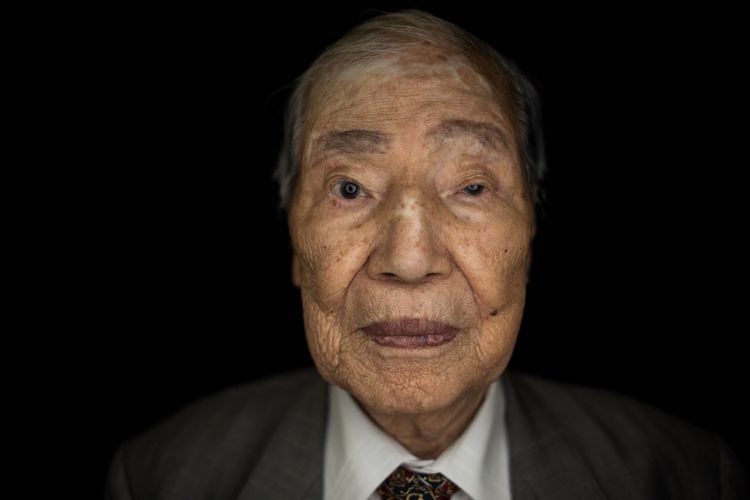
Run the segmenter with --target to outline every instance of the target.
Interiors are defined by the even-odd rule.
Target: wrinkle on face
[[[289,229],[299,276],[306,336],[314,362],[325,379],[346,389],[365,405],[386,412],[419,412],[444,407],[489,384],[502,373],[509,360],[522,317],[533,235],[533,209],[524,185],[517,142],[512,139],[505,149],[492,152],[477,138],[457,137],[436,145],[425,138],[425,133],[442,121],[458,118],[493,124],[515,139],[515,130],[508,113],[487,82],[463,61],[431,59],[414,55],[386,59],[348,73],[328,85],[312,115],[297,191],[289,210]],[[462,331],[451,342],[435,348],[405,352],[377,345],[360,330],[372,321],[414,316],[451,323]],[[388,147],[374,153],[318,155],[312,146],[317,139],[334,130],[379,130],[393,138]],[[337,196],[333,188],[341,178],[357,183],[365,194],[352,200]],[[487,196],[475,201],[461,191],[465,185],[476,182],[488,186]]]
[[[311,93],[314,97],[313,102],[308,110],[308,115],[321,123],[320,129],[327,129],[326,123],[330,114],[341,116],[358,105],[357,99],[362,81],[379,80],[383,82],[380,90],[384,95],[421,98],[423,106],[430,107],[439,105],[439,101],[431,102],[429,94],[423,94],[424,90],[414,84],[425,81],[440,81],[442,86],[472,96],[480,98],[490,96],[494,100],[500,102],[510,115],[513,106],[508,95],[509,89],[490,81],[484,76],[478,73],[463,55],[443,51],[436,47],[421,47],[417,49],[395,54],[362,63],[353,62],[344,69],[336,73],[335,81],[325,79],[314,86]],[[391,102],[381,101],[381,108],[372,111],[385,116],[398,111]],[[517,133],[511,122],[507,120],[506,124],[518,141]],[[308,132],[316,127],[307,126]],[[504,120],[505,116],[497,117]]]

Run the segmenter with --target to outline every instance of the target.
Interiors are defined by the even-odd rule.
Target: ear
[[[292,282],[298,289],[300,286],[300,277],[299,262],[296,254],[293,254],[292,258],[291,271]]]

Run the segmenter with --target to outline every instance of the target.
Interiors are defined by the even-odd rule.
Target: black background
[[[75,49],[67,73],[80,101],[78,118],[86,122],[83,157],[92,167],[76,191],[85,227],[73,274],[87,284],[85,298],[67,311],[85,334],[68,341],[67,372],[76,375],[73,407],[91,440],[80,468],[93,498],[99,496],[114,446],[191,401],[227,386],[311,363],[303,335],[299,292],[290,284],[290,254],[285,218],[276,211],[277,189],[270,179],[281,137],[282,113],[291,83],[323,49],[359,21],[369,17],[371,4],[351,3],[345,8],[255,8],[242,11],[191,9],[87,12],[93,21],[67,34]],[[549,11],[533,5],[523,8],[508,5],[441,8],[419,3],[383,4],[380,9],[417,6],[461,25],[516,61],[538,86],[542,97],[548,159],[547,200],[540,222],[524,321],[511,368],[628,394],[723,435],[745,462],[750,455],[747,431],[744,305],[743,190],[738,179],[746,164],[738,149],[736,69],[740,65],[736,13],[704,8],[658,13],[644,7]]]

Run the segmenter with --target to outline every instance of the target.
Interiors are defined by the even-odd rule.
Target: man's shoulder
[[[220,482],[229,495],[242,485],[237,482],[243,480],[260,458],[268,442],[290,418],[301,418],[290,413],[299,413],[300,402],[307,400],[310,414],[301,417],[310,419],[312,426],[317,425],[324,409],[326,383],[313,368],[292,371],[228,387],[187,404],[121,445],[113,459],[113,468],[122,467],[131,482],[130,488],[143,492],[165,491],[171,488],[198,489],[212,482]],[[172,498],[165,493],[164,498]]]
[[[538,421],[554,421],[554,432],[566,432],[580,434],[617,431],[607,437],[629,442],[646,441],[652,445],[656,443],[673,444],[684,443],[689,436],[690,445],[710,449],[716,446],[717,434],[690,422],[683,418],[637,398],[615,391],[579,383],[565,382],[523,372],[513,372],[509,377],[520,402],[534,409],[532,418]]]
[[[637,478],[641,485],[650,484],[671,495],[687,484],[708,489],[719,484],[736,485],[737,491],[744,491],[747,486],[744,468],[722,436],[658,407],[623,393],[582,384],[558,381],[522,372],[510,372],[506,380],[513,406],[509,418],[523,421],[510,424],[523,436],[519,442],[530,450],[541,443],[563,443],[573,454],[586,462],[600,480],[614,483],[613,475],[627,471],[627,477]],[[515,450],[522,455],[525,450]]]
[[[239,425],[245,433],[247,428],[256,428],[265,424],[272,425],[278,422],[279,417],[301,394],[323,388],[325,383],[314,369],[306,368],[273,375],[227,387],[218,391],[195,400],[157,422],[145,432],[136,437],[133,442],[152,439],[158,435],[171,435],[183,442],[197,440],[201,431],[206,429],[226,433]]]

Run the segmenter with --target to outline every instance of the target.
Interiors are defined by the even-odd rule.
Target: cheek
[[[522,304],[525,296],[526,273],[530,257],[530,237],[526,226],[512,223],[495,223],[463,232],[463,242],[456,245],[456,259],[478,300],[490,317],[497,317],[502,312],[515,305]]]
[[[304,327],[307,343],[314,362],[325,379],[331,381],[331,375],[335,373],[340,363],[339,356],[341,349],[341,336],[334,316],[321,310],[318,303],[307,291],[303,289],[302,294]]]
[[[301,223],[295,239],[295,250],[300,266],[300,287],[308,296],[309,301],[316,304],[321,311],[331,313],[340,310],[349,284],[366,260],[371,240],[364,227],[346,227],[327,217],[316,217],[314,215]]]
[[[296,234],[295,252],[299,262],[300,284],[305,332],[311,355],[322,376],[331,383],[339,383],[340,359],[346,339],[345,315],[347,291],[353,278],[362,264],[362,255],[366,255],[366,241],[354,232],[338,230],[331,224],[322,223],[319,218],[318,222],[311,220],[300,225],[300,229]]]
[[[466,244],[462,246],[457,260],[461,261],[464,273],[479,306],[483,311],[480,330],[474,341],[474,355],[483,372],[498,375],[510,358],[523,314],[526,291],[527,272],[530,256],[530,233],[523,224],[505,223],[496,223],[474,231],[469,235]]]

